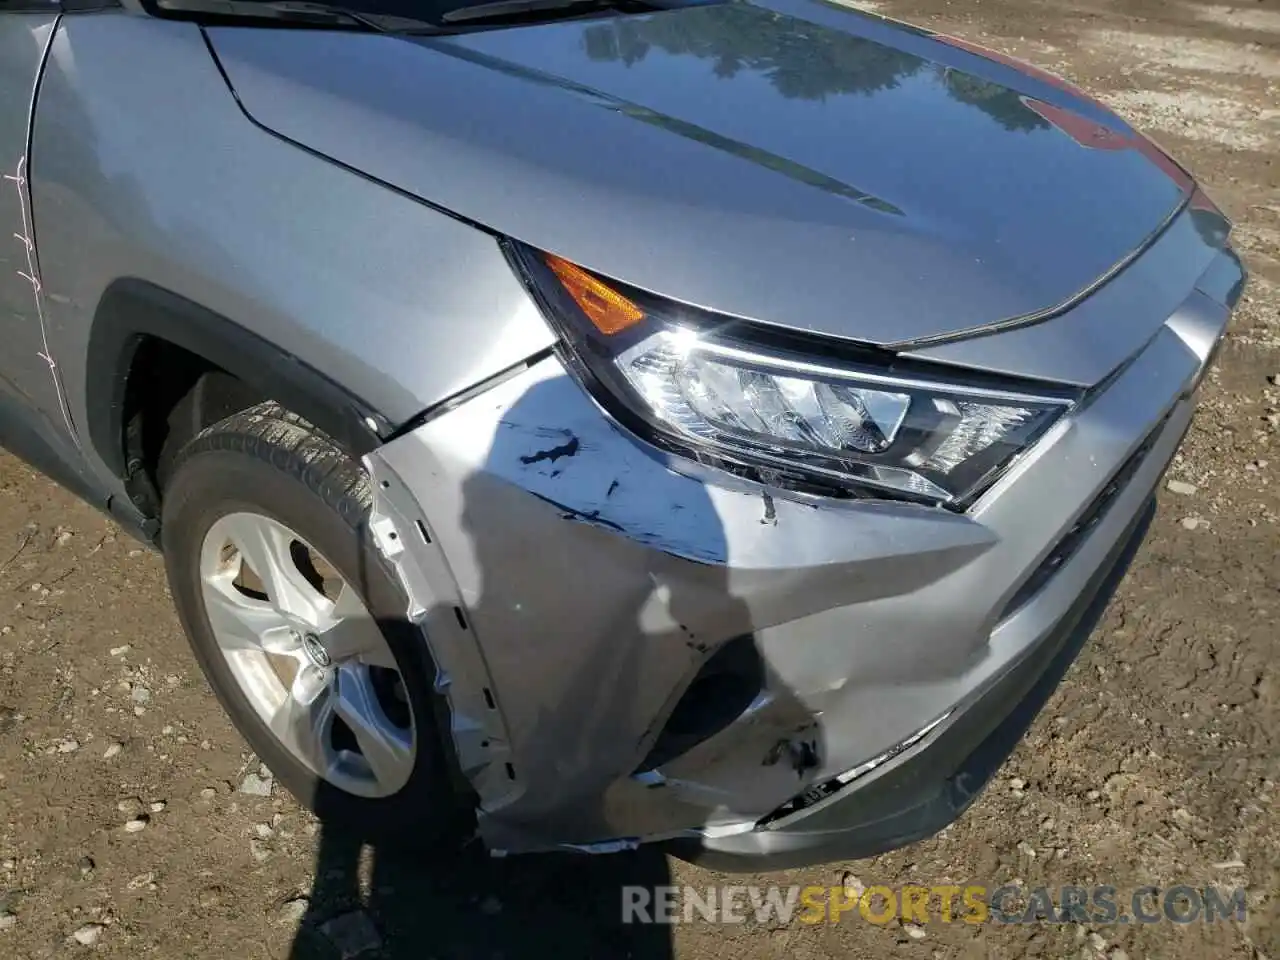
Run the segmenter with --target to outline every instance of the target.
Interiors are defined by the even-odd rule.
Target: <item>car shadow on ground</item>
[[[290,960],[330,960],[355,957],[394,960],[506,959],[539,956],[649,960],[673,957],[669,926],[623,922],[622,889],[626,885],[659,886],[670,882],[666,856],[654,848],[603,856],[575,854],[491,858],[478,843],[455,852],[430,856],[371,846],[342,829],[323,825],[318,847],[315,881],[290,954]]]

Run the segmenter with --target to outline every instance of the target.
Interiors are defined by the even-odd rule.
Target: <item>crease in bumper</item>
[[[773,492],[770,522],[763,522],[767,489],[726,478],[723,486],[680,473],[615,427],[555,360],[548,360],[370,453],[367,464],[375,479],[374,534],[404,583],[439,670],[438,686],[449,704],[455,752],[478,797],[480,832],[491,847],[513,851],[655,836],[758,817],[789,796],[822,754],[813,735],[831,680],[814,667],[794,676],[792,667],[759,649],[765,695],[721,745],[727,757],[754,756],[750,770],[734,762],[722,778],[669,776],[657,787],[632,780],[687,684],[730,639],[843,604],[924,588],[980,556],[996,542],[990,531],[959,516],[906,503],[814,504]],[[973,653],[960,642],[930,660],[936,670],[967,661]],[[774,761],[779,744],[796,746],[803,763]]]
[[[605,853],[621,844],[677,837],[728,838],[747,834],[791,799],[876,760],[845,786],[857,792],[938,735],[912,740],[923,719],[959,709],[1027,656],[1074,604],[1158,479],[1191,415],[1191,391],[1225,320],[1224,310],[1189,304],[1080,415],[1025,459],[966,516],[895,502],[812,501],[738,480],[685,469],[626,435],[603,415],[554,357],[546,359],[378,449],[367,460],[376,482],[373,532],[412,596],[410,616],[421,625],[436,661],[459,764],[476,793],[481,837],[496,852],[566,849]],[[688,750],[636,775],[687,685],[718,649],[749,635],[764,678],[761,694],[736,721]],[[1167,422],[1152,452],[1078,551],[1037,594],[1002,620],[1007,601],[1161,419]]]
[[[783,869],[822,860],[870,857],[931,836],[952,823],[972,805],[1036,719],[1093,632],[1144,539],[1156,507],[1152,499],[1132,520],[1071,608],[1029,656],[1023,658],[973,701],[955,710],[918,743],[892,757],[865,778],[869,782],[827,796],[770,827],[721,836],[693,835],[671,841],[670,852],[719,870]]]

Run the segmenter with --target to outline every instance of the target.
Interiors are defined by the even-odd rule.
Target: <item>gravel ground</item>
[[[936,838],[879,859],[731,881],[818,884],[986,883],[1246,886],[1250,913],[1245,923],[1140,926],[903,924],[621,926],[618,884],[713,883],[728,879],[651,853],[611,858],[536,858],[490,861],[472,850],[438,863],[409,862],[325,830],[278,789],[225,720],[192,661],[169,604],[160,560],[16,460],[0,455],[0,957],[318,957],[492,958],[529,956],[733,958],[878,956],[894,951],[918,957],[1280,957],[1280,828],[1275,811],[1280,762],[1280,569],[1280,482],[1280,289],[1280,5],[1269,0],[1217,4],[1130,0],[895,0],[860,5],[996,47],[1066,76],[1115,105],[1188,163],[1237,222],[1237,242],[1255,274],[1145,546],[1097,634],[995,784],[962,820]]]

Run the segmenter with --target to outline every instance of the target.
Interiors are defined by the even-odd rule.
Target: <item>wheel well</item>
[[[157,516],[167,457],[180,446],[179,440],[226,416],[268,399],[306,419],[358,459],[394,432],[393,425],[375,409],[324,374],[252,330],[175,293],[138,278],[120,278],[107,287],[95,313],[88,344],[85,387],[88,437],[104,466],[124,483],[134,508],[153,521]]]
[[[146,517],[158,517],[162,495],[176,453],[194,436],[209,425],[270,398],[257,388],[195,353],[159,337],[141,336],[126,374],[122,420],[126,469],[125,485],[131,501]]]
[[[318,370],[252,330],[178,294],[141,279],[125,277],[113,281],[104,292],[93,318],[86,355],[85,405],[87,437],[106,469],[123,483],[132,508],[120,514],[137,513],[153,527],[159,515],[160,495],[173,456],[185,441],[211,423],[268,399],[315,425],[356,459],[373,449],[394,432],[393,425],[373,407]]]

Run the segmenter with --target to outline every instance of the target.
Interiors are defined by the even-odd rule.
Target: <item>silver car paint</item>
[[[734,316],[884,345],[938,338],[1067,305],[1142,246],[1184,202],[1191,180],[1115,118],[1087,100],[937,40],[896,29],[858,12],[798,1],[777,4],[731,3],[602,21],[582,20],[435,39],[233,29],[210,29],[211,43],[248,113],[286,137],[488,226],[642,288]],[[1095,383],[1153,334],[1174,302],[1113,318],[1084,363],[1054,365],[1055,351],[988,357],[984,364],[1014,368],[1037,356],[1037,376]],[[1044,119],[1046,102],[1106,144],[1105,149]]]
[[[0,20],[0,341],[4,346],[5,362],[0,365],[0,390],[7,383],[55,436],[70,434],[63,412],[42,325],[42,302],[39,271],[34,246],[30,200],[28,142],[29,118],[42,65],[58,19],[54,13],[6,13]]]
[[[687,834],[725,850],[746,842],[757,819],[814,782],[853,767],[912,737],[989,686],[1053,626],[1153,487],[1191,416],[1188,396],[1224,327],[1239,267],[1186,212],[1148,253],[1096,295],[1143,307],[1144,269],[1170,278],[1139,322],[1114,335],[1104,312],[1082,314],[1094,297],[1054,321],[973,340],[929,348],[940,359],[1050,376],[1039,356],[1061,353],[1082,384],[1140,352],[1069,421],[1058,426],[965,516],[906,504],[824,501],[729,478],[649,449],[605,417],[553,356],[522,370],[368,456],[378,487],[373,530],[413,597],[409,614],[424,624],[452,708],[455,746],[481,802],[481,830],[495,850],[588,846]],[[51,344],[65,371],[72,415],[84,420],[84,348],[97,298],[117,275],[141,276],[205,304],[289,349],[400,420],[549,346],[552,334],[487,233],[290,144],[255,125],[238,108],[196,28],[111,13],[68,17],[54,39],[34,134],[32,199],[38,223]],[[656,771],[632,776],[690,678],[722,642],[750,632],[768,677],[765,692],[731,727]],[[1167,419],[1147,460],[1075,556],[1026,607],[997,623],[1006,600],[1162,417]],[[812,742],[818,765],[798,768],[777,747]],[[407,128],[382,143],[399,156],[418,134]],[[808,19],[850,15],[809,4]],[[957,318],[933,316],[934,329],[956,329]],[[909,33],[903,44],[934,44]]]
[[[1183,211],[1142,257],[1063,316],[1051,320],[1006,331],[998,337],[976,337],[918,349],[911,354],[924,360],[1018,376],[1036,377],[1085,386],[1094,385],[1147,342],[1190,293],[1196,279],[1220,256],[1223,242],[1206,224],[1225,235],[1227,221],[1213,210],[1192,208]],[[1207,202],[1201,194],[1196,201]]]
[[[67,16],[54,40],[41,91],[33,148],[39,164],[32,181],[51,344],[62,364],[73,417],[85,422],[85,354],[95,308],[108,284],[122,275],[148,280],[245,326],[341,383],[394,424],[552,344],[553,338],[491,236],[296,148],[254,125],[238,108],[195,26],[116,13]],[[94,462],[106,481],[106,466]]]
[[[418,504],[434,547],[450,560],[417,584],[422,612],[456,602],[466,606],[469,631],[450,633],[446,687],[495,691],[493,710],[471,696],[466,727],[485,729],[457,746],[477,778],[486,841],[513,850],[692,831],[719,845],[805,788],[883,752],[995,681],[1058,621],[1150,492],[1189,423],[1192,404],[1186,397],[1226,323],[1228,308],[1194,292],[1122,374],[964,515],[896,503],[820,502],[743,482],[716,480],[639,444],[606,419],[554,357],[373,453],[370,466],[396,493],[380,492],[380,512],[392,519],[391,501]],[[682,688],[719,642],[752,632],[770,683],[765,695],[737,723],[651,775],[632,777]],[[1162,433],[1143,465],[1080,551],[1029,604],[997,623],[1006,601],[1135,448],[1163,418]],[[801,737],[819,742],[821,765],[800,775],[787,763],[764,765],[774,745]],[[573,456],[544,458],[570,438],[579,440]],[[400,541],[419,543],[401,512]],[[493,774],[510,763],[511,777]]]

